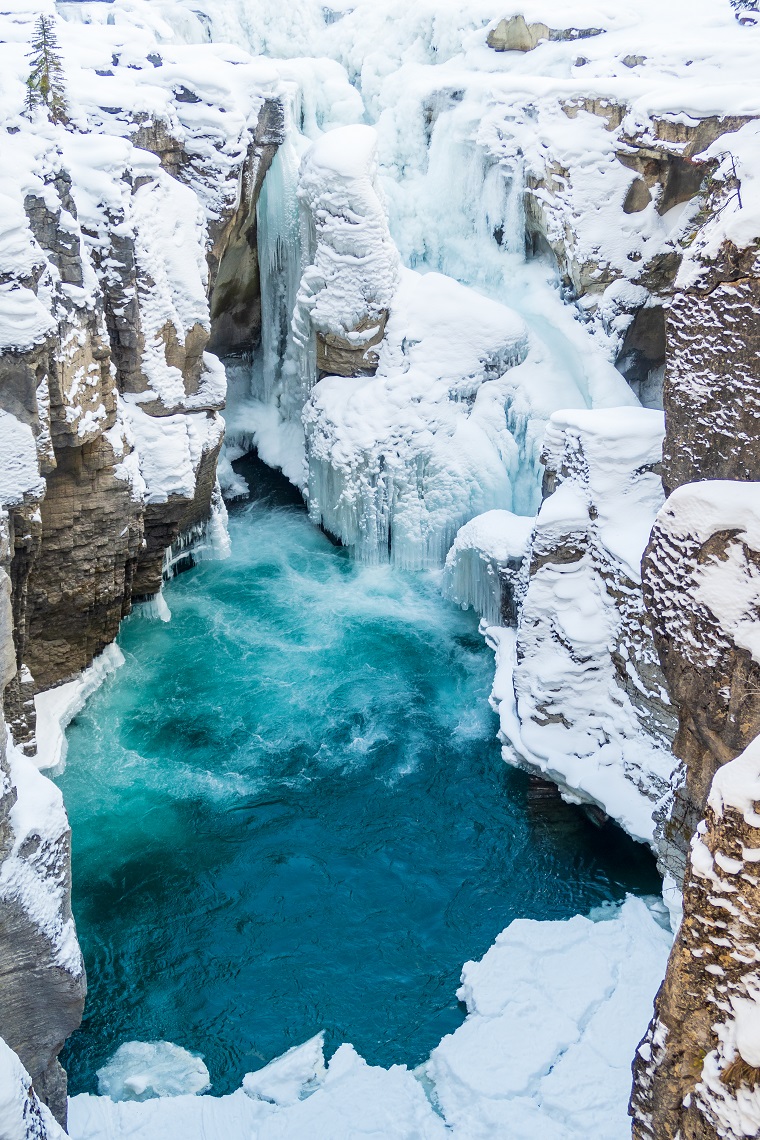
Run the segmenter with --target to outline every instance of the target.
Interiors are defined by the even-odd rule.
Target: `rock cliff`
[[[85,37],[72,72],[68,129],[48,123],[40,111],[34,125],[22,118],[23,85],[13,41],[0,43],[3,66],[16,84],[16,103],[3,119],[0,188],[4,240],[0,247],[0,425],[4,459],[0,485],[3,690],[10,737],[3,752],[0,809],[0,1034],[21,1060],[39,1097],[65,1125],[66,1081],[56,1055],[81,1018],[86,983],[71,912],[69,830],[58,790],[23,756],[35,754],[35,694],[71,680],[113,640],[133,601],[160,591],[167,549],[202,535],[218,497],[216,477],[226,385],[222,364],[207,350],[213,325],[214,342],[227,350],[248,351],[260,335],[255,227],[257,195],[280,136],[282,113],[271,74],[238,56],[208,47],[167,50],[126,23],[107,38],[85,27],[62,35]],[[34,11],[16,17],[15,35],[30,32]]]

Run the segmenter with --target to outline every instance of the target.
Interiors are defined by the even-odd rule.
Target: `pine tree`
[[[55,20],[53,16],[40,15],[37,21],[29,55],[31,62],[31,71],[27,80],[27,94],[25,102],[25,109],[28,116],[32,119],[36,107],[44,105],[51,121],[55,123],[66,122],[67,110],[63,65],[55,30]]]

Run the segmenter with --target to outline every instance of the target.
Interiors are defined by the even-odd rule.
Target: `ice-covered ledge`
[[[343,1044],[325,1068],[320,1038],[316,1038],[246,1078],[239,1091],[225,1097],[183,1095],[138,1102],[83,1095],[70,1100],[69,1135],[75,1140],[270,1140],[355,1140],[359,1136],[376,1136],[388,1140],[487,1140],[508,1135],[511,1140],[586,1140],[625,1140],[629,1133],[627,1105],[630,1088],[630,1058],[646,1024],[654,993],[661,979],[671,940],[643,900],[630,898],[622,905],[566,921],[514,921],[480,961],[465,964],[458,996],[468,1007],[467,1021],[434,1049],[429,1060],[413,1073],[402,1065],[385,1069],[368,1065],[350,1045]]]

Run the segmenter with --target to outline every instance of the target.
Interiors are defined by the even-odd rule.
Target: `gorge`
[[[24,107],[26,54],[40,6],[14,0],[0,14],[4,166],[0,176],[0,468],[6,750],[0,788],[0,1132],[11,1137],[452,1137],[628,1135],[628,1096],[636,1137],[754,1136],[760,1126],[760,979],[756,975],[758,648],[758,369],[759,111],[754,89],[759,32],[752,4],[713,0],[622,10],[607,1],[506,10],[493,0],[405,3],[67,1],[43,9],[61,39],[67,121]],[[656,857],[676,944],[657,894]]]

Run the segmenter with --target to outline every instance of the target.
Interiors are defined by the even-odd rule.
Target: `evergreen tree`
[[[66,122],[67,112],[63,66],[55,30],[55,20],[53,16],[40,15],[36,23],[29,56],[31,63],[31,69],[27,82],[27,94],[25,102],[25,109],[28,116],[32,119],[36,107],[44,105],[51,121],[55,123]]]

